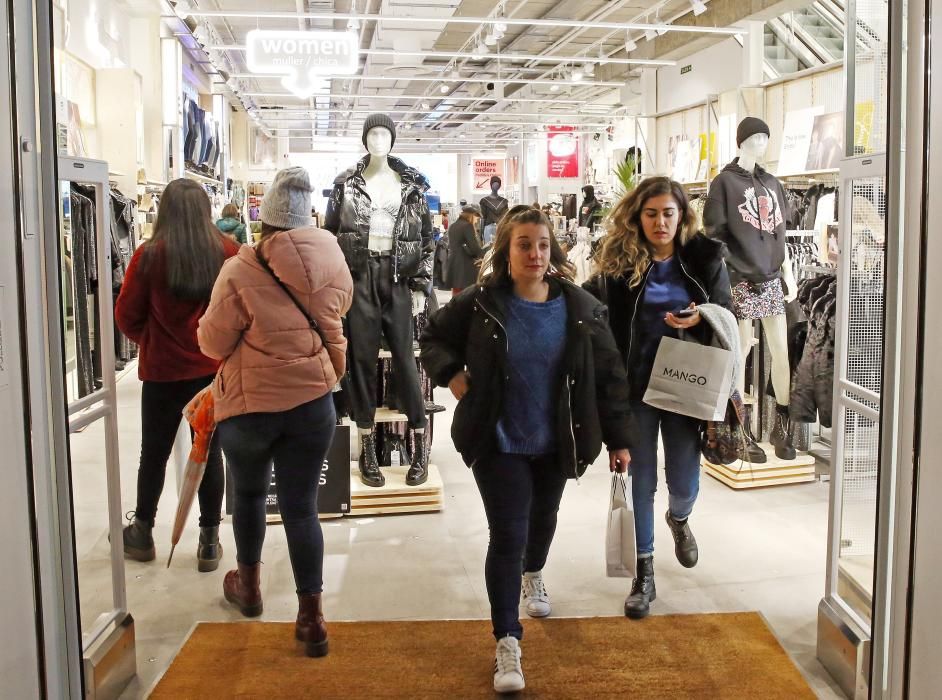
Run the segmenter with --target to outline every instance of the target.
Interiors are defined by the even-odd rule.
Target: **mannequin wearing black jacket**
[[[584,199],[579,211],[578,224],[581,227],[587,227],[591,229],[602,220],[601,213],[602,205],[595,197],[594,187],[591,185],[587,185],[582,188]]]
[[[422,309],[431,290],[433,251],[431,218],[425,194],[429,186],[425,176],[389,154],[395,142],[395,125],[386,114],[369,115],[364,126],[363,141],[370,154],[336,178],[328,207],[325,228],[336,234],[354,280],[354,300],[344,325],[348,339],[349,382],[352,416],[360,432],[361,451],[358,463],[363,483],[377,488],[386,484],[377,459],[374,426],[377,403],[377,361],[383,336],[390,348],[402,404],[410,426],[418,435],[411,465],[406,478],[407,485],[420,485],[427,480],[428,450],[424,435],[427,419],[413,348],[413,316]]]

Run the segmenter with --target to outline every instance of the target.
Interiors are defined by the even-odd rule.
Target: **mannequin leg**
[[[776,396],[777,408],[774,426],[769,440],[775,448],[776,456],[781,459],[794,460],[797,454],[792,444],[791,424],[788,413],[788,405],[790,397],[790,366],[788,352],[786,319],[784,315],[777,315],[761,319],[772,357],[771,377]]]
[[[789,404],[790,393],[790,378],[791,374],[788,351],[786,315],[777,315],[762,319],[762,325],[768,342],[772,361],[771,366],[771,379],[775,391],[777,404],[784,406]]]
[[[739,319],[740,346],[742,359],[736,381],[736,387],[741,395],[745,393],[745,372],[746,362],[754,344],[755,339],[754,332],[754,322],[749,319]]]

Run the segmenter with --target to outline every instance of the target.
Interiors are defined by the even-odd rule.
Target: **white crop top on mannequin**
[[[391,199],[384,202],[373,202],[371,208],[369,241],[368,246],[370,250],[378,252],[385,252],[393,249],[395,224],[399,214],[401,203],[398,199]]]

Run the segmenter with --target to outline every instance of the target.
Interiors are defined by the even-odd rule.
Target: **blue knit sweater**
[[[539,455],[551,453],[556,449],[556,406],[560,385],[565,347],[567,312],[565,299],[562,295],[543,303],[526,301],[510,293],[506,307],[505,329],[508,337],[508,378],[505,389],[502,413],[497,426],[498,446],[501,452],[510,454]]]

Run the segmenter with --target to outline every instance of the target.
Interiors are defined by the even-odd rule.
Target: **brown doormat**
[[[188,698],[288,698],[355,700],[378,698],[445,698],[494,697],[492,686],[494,643],[488,621],[434,621],[329,623],[330,653],[325,659],[307,659],[293,636],[293,622],[199,623],[151,696],[176,700]],[[629,698],[764,698],[815,698],[805,680],[757,613],[654,616],[638,622],[620,618],[582,618],[526,620],[522,660],[527,689],[521,695],[548,698],[593,698],[619,696]]]

